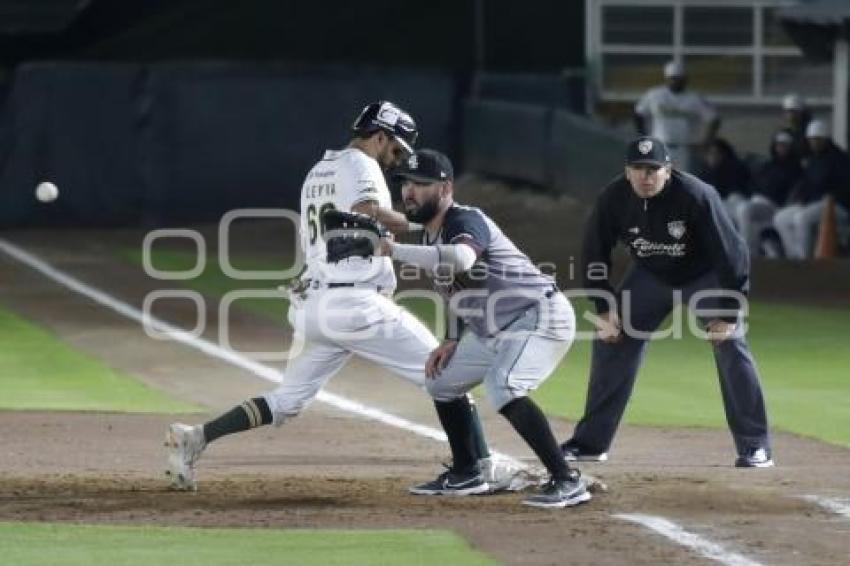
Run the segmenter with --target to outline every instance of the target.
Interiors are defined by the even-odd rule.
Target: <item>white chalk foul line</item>
[[[214,343],[195,336],[169,323],[145,314],[139,309],[81,281],[54,267],[33,254],[6,240],[0,238],[0,250],[9,256],[39,272],[53,281],[114,311],[141,324],[146,324],[151,328],[175,341],[196,349],[210,356],[250,372],[259,377],[273,383],[279,383],[282,379],[282,373],[274,368],[254,361],[239,352],[224,348]],[[335,408],[431,439],[442,442],[448,442],[445,433],[434,428],[416,423],[406,419],[326,391],[320,391],[316,399]],[[508,455],[493,451],[494,455],[516,465],[521,465],[519,461]]]
[[[806,495],[801,498],[814,503],[829,511],[844,517],[850,519],[850,499],[844,498],[832,498],[823,496],[811,495]]]
[[[693,533],[687,531],[678,525],[662,517],[642,514],[614,514],[613,517],[635,523],[647,528],[669,539],[678,544],[694,551],[706,558],[714,560],[728,566],[761,566],[760,563],[733,552],[728,551],[721,546]]]

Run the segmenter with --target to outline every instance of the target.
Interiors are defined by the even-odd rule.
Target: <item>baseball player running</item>
[[[196,490],[195,464],[206,446],[220,437],[269,424],[279,425],[300,413],[326,383],[356,353],[387,368],[415,384],[424,388],[426,360],[439,343],[422,323],[390,299],[397,283],[390,258],[373,256],[374,249],[363,253],[362,240],[352,247],[345,238],[325,240],[326,227],[323,221],[333,211],[360,213],[367,221],[378,218],[395,231],[409,230],[410,224],[403,214],[391,210],[391,198],[382,171],[398,165],[412,150],[418,130],[411,116],[389,101],[369,104],[353,124],[354,136],[347,148],[339,151],[328,150],[307,176],[301,192],[301,243],[307,266],[292,294],[288,319],[305,343],[303,351],[289,362],[279,387],[270,393],[249,400],[203,425],[172,424],[167,431],[166,444],[170,449],[167,473],[175,490]],[[499,480],[510,476],[509,464],[490,457],[471,398],[462,395],[451,407],[438,405],[440,421],[470,429],[474,460],[482,460],[483,480],[473,485],[447,484],[444,491],[457,495],[483,493],[499,487]]]
[[[420,267],[432,278],[437,291],[446,299],[450,316],[448,338],[431,353],[426,366],[427,386],[442,416],[464,415],[462,411],[447,411],[456,404],[464,406],[467,392],[483,381],[489,399],[537,455],[552,477],[539,493],[524,500],[527,505],[542,507],[568,507],[590,500],[591,496],[577,470],[568,468],[544,414],[527,395],[550,375],[571,346],[575,331],[575,315],[569,302],[548,278],[503,234],[496,224],[479,209],[458,205],[453,200],[453,168],[447,157],[433,150],[422,150],[413,155],[398,174],[403,178],[402,193],[408,220],[425,225],[420,246],[382,241],[382,253],[402,262]],[[453,455],[453,467],[434,480],[409,488],[413,494],[441,493],[447,485],[462,484],[470,486],[483,483],[478,470],[467,421],[444,422]]]

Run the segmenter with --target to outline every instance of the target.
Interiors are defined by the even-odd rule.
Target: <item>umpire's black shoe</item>
[[[565,460],[568,462],[582,461],[580,462],[604,462],[608,460],[608,452],[603,452],[595,453],[586,451],[568,441],[560,446]]]
[[[759,447],[749,448],[743,455],[738,456],[735,462],[735,467],[742,468],[766,468],[773,467],[774,463],[769,452],[765,448]]]
[[[549,508],[561,508],[575,506],[585,502],[591,499],[591,495],[587,488],[586,483],[581,477],[577,470],[570,470],[570,479],[559,480],[551,479],[543,486],[538,494],[529,497],[524,500],[523,504],[536,507]]]
[[[417,495],[440,495],[463,496],[488,493],[490,490],[490,486],[484,479],[479,471],[473,471],[466,473],[457,473],[451,470],[449,470],[439,475],[435,480],[409,487],[409,493]]]

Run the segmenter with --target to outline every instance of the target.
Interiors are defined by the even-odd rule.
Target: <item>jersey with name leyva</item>
[[[479,209],[455,204],[447,210],[442,227],[435,239],[429,239],[428,234],[423,231],[422,244],[466,244],[473,248],[477,256],[477,260],[471,269],[464,273],[455,273],[446,265],[441,264],[432,276],[435,288],[450,304],[458,308],[453,309],[454,314],[463,320],[467,327],[479,336],[490,336],[507,326],[526,310],[537,303],[543,294],[553,288],[554,282],[552,278],[542,273],[525,254],[521,252],[490,218]],[[458,292],[462,294],[451,301]]]
[[[309,172],[302,187],[301,198],[300,238],[307,269],[302,277],[323,283],[353,283],[371,285],[392,291],[396,285],[396,279],[391,259],[387,257],[351,258],[335,263],[327,264],[327,250],[323,235],[325,230],[321,220],[323,213],[329,209],[349,211],[357,204],[366,201],[376,201],[380,207],[391,208],[391,196],[381,169],[376,161],[358,149],[349,148],[339,151],[327,150],[322,158]]]

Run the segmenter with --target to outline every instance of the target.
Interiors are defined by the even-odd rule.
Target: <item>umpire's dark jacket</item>
[[[612,250],[619,240],[624,244],[638,264],[674,288],[679,288],[712,270],[716,272],[721,288],[746,294],[749,289],[749,259],[746,245],[734,227],[716,190],[692,175],[675,170],[664,189],[654,197],[644,199],[637,195],[624,175],[619,176],[603,189],[586,227],[583,245],[582,268],[587,289],[613,291],[607,275],[610,271]],[[594,299],[599,313],[609,309],[607,301]],[[722,306],[733,309],[739,304],[730,299]]]

